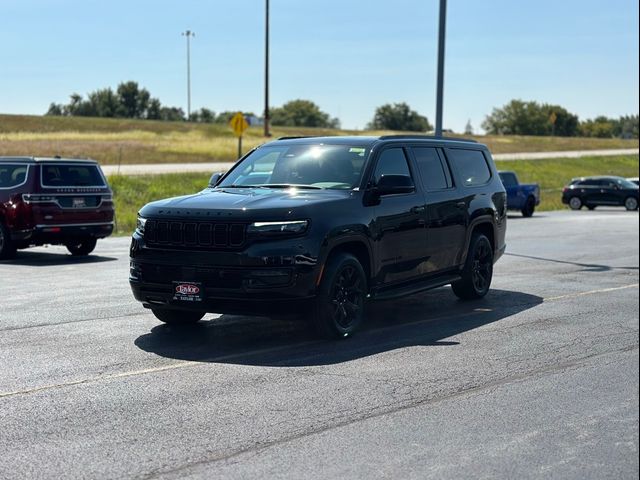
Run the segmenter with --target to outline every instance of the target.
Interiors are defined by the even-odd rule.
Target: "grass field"
[[[557,159],[526,161],[497,162],[498,169],[515,170],[522,183],[540,183],[542,200],[538,210],[552,210],[566,208],[561,204],[560,196],[562,188],[571,178],[584,175],[607,174],[629,177],[638,175],[639,159],[637,155],[601,157],[587,157],[576,159]],[[113,176],[108,179],[114,191],[117,215],[117,235],[129,235],[135,227],[137,211],[148,202],[168,197],[198,192],[207,186],[209,174],[169,174],[165,175],[141,176]]]
[[[0,155],[31,155],[36,156],[91,157],[103,164],[119,164],[233,161],[237,156],[237,141],[228,125],[79,117],[56,117],[0,114]],[[477,136],[473,138],[488,145],[493,153],[533,152],[622,148],[638,148],[639,140],[603,139],[568,137],[498,136]],[[385,131],[358,131],[323,129],[273,127],[273,137],[304,135],[375,135],[401,133]],[[243,141],[244,151],[266,142],[261,127],[252,127],[247,131]]]

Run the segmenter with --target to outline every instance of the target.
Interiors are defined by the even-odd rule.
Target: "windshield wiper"
[[[256,188],[260,186],[258,185],[249,185],[235,184],[231,184],[233,185],[221,186],[219,187],[224,188]]]
[[[272,188],[276,189],[285,188],[289,188],[312,189],[322,189],[322,187],[312,185],[298,184],[260,184],[262,185],[258,185],[258,187],[263,188]]]

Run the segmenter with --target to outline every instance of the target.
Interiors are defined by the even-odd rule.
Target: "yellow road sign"
[[[248,129],[249,125],[244,116],[241,112],[237,112],[232,118],[229,123],[234,132],[236,136],[241,137],[245,130]]]

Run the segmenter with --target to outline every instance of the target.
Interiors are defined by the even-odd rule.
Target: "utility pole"
[[[264,115],[264,137],[271,137],[270,128],[269,99],[269,0],[266,0],[265,7],[265,89],[264,96],[265,100]]]
[[[191,92],[190,69],[190,38],[195,37],[195,33],[189,30],[187,30],[181,34],[186,37],[187,53],[187,98],[188,102],[187,107],[187,120],[191,119],[190,113],[191,111]]]
[[[443,102],[444,70],[445,48],[446,7],[446,0],[440,0],[439,23],[438,52],[437,77],[436,104],[436,113],[435,136],[440,138],[442,135]]]

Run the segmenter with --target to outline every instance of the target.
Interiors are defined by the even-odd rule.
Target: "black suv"
[[[209,187],[199,193],[150,203],[141,209],[130,249],[130,283],[135,297],[162,321],[170,323],[196,323],[207,312],[268,315],[299,313],[311,318],[322,335],[342,338],[352,333],[361,322],[366,301],[392,298],[450,284],[461,299],[479,299],[489,291],[494,263],[505,251],[506,213],[506,194],[487,147],[476,142],[420,136],[384,136],[380,137],[329,137],[283,138],[254,149],[225,174],[213,174]]]
[[[570,184],[563,189],[562,200],[563,204],[568,204],[571,209],[579,211],[584,205],[590,210],[594,209],[598,206],[624,206],[627,210],[632,211],[638,209],[639,195],[638,186],[625,178],[612,176],[596,176],[592,177],[585,177],[573,179]]]

